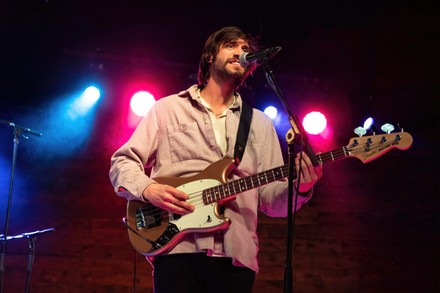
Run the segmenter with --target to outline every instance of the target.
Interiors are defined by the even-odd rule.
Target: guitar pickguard
[[[195,212],[181,216],[175,217],[176,215],[169,213],[169,217],[170,222],[175,224],[179,230],[194,229],[209,229],[221,225],[224,221],[224,217],[220,213],[218,209],[217,203],[205,205],[202,198],[201,192],[205,189],[222,184],[218,180],[212,179],[202,179],[181,185],[176,188],[188,194],[189,198],[187,201],[195,206]]]

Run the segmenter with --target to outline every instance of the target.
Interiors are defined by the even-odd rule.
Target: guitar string
[[[354,156],[366,152],[370,152],[379,148],[388,147],[397,140],[392,140],[386,145],[383,143],[370,144],[366,143],[359,144],[353,147],[345,146],[334,151],[317,155],[323,163],[333,161],[350,156]],[[252,182],[257,178],[257,174],[245,178],[237,179],[228,183],[206,189],[207,190],[221,189],[224,186],[238,185],[238,189],[243,182],[245,186],[253,186]],[[196,208],[205,205],[204,201],[203,190],[189,194],[190,198],[187,202],[193,204]],[[168,215],[169,212],[151,204],[151,205],[142,208],[142,213],[152,214],[153,216],[160,215]],[[266,177],[271,179],[266,181],[270,183],[276,180],[277,176],[273,175]],[[285,165],[280,167],[281,169],[285,169],[289,166]],[[245,191],[247,191],[254,188],[245,188]],[[271,174],[271,170],[267,170],[269,176]],[[228,196],[220,198],[221,199],[228,198]],[[212,195],[215,199],[216,199],[216,195]],[[243,192],[242,190],[236,194]],[[222,191],[225,191],[224,187]],[[230,188],[226,189],[230,191]]]

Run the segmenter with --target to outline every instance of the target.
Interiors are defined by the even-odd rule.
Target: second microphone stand
[[[28,293],[30,289],[30,282],[32,270],[34,262],[35,254],[35,245],[37,238],[37,236],[43,234],[47,233],[52,232],[56,229],[53,228],[47,228],[49,229],[40,230],[32,232],[28,232],[20,234],[21,235],[11,236],[7,236],[5,240],[4,235],[0,235],[0,239],[3,241],[7,241],[17,239],[28,238],[28,242],[29,252],[28,256],[27,269],[26,284],[25,293]]]

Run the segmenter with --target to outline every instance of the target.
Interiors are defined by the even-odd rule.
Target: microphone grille
[[[245,52],[241,54],[240,53],[239,59],[239,63],[243,66],[247,66],[251,63],[246,60],[246,56],[250,53]]]

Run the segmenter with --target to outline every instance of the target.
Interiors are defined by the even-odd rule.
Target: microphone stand
[[[296,214],[298,194],[296,195],[294,205],[293,204],[293,182],[295,178],[295,156],[298,151],[305,151],[312,161],[315,166],[318,164],[316,157],[311,147],[308,142],[308,138],[297,116],[292,113],[269,64],[270,55],[261,62],[266,74],[266,78],[270,85],[282,102],[288,114],[292,132],[289,131],[288,135],[292,136],[293,131],[293,144],[290,139],[288,146],[288,162],[289,166],[288,183],[288,202],[287,213],[288,217],[287,234],[286,259],[284,282],[284,292],[289,293],[293,292],[292,252],[294,229],[294,223]],[[300,183],[300,174],[297,174],[297,191]],[[295,143],[298,149],[295,153]]]
[[[19,141],[20,135],[27,139],[29,138],[23,133],[26,133],[41,137],[43,135],[40,133],[32,130],[26,127],[20,126],[12,122],[0,119],[0,123],[14,128],[13,132],[14,136],[13,143],[13,148],[12,163],[10,180],[9,189],[9,193],[6,213],[6,217],[2,245],[2,252],[0,258],[0,293],[3,292],[4,263],[5,263],[7,237],[9,222],[12,199],[13,184],[15,167],[16,162],[17,152]]]
[[[29,242],[29,253],[28,257],[27,270],[26,285],[25,292],[27,293],[29,292],[30,284],[30,280],[35,254],[35,246],[36,238],[38,235],[47,233],[52,232],[56,229],[52,228],[47,228],[49,229],[40,230],[32,232],[24,233],[20,235],[3,237],[5,236],[4,235],[0,235],[0,239],[4,241],[15,239],[24,238],[28,238]]]

